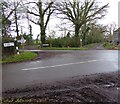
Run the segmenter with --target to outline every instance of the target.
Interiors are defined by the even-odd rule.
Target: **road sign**
[[[19,39],[18,42],[22,43],[22,44],[26,42],[26,41],[23,36],[20,41]]]
[[[21,43],[25,43],[26,41],[23,36],[21,39]]]
[[[9,42],[11,43],[5,43],[3,44],[5,48],[6,47],[14,46],[14,42]]]
[[[45,47],[49,46],[49,44],[42,44],[43,47]]]

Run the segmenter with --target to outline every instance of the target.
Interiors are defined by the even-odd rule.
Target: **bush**
[[[69,47],[67,46],[71,47],[74,47],[75,46],[74,43],[74,39],[71,37],[64,37],[60,38],[60,37],[55,39],[51,39],[47,40],[47,43],[51,45],[53,47]]]
[[[112,47],[113,47],[111,43],[107,42],[102,45],[107,49],[112,49]]]

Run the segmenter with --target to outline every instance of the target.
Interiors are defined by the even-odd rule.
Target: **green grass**
[[[84,48],[90,49],[94,47],[100,43],[92,43],[94,44],[89,44],[84,46]]]
[[[12,56],[8,58],[2,60],[2,63],[8,63],[15,62],[19,62],[24,61],[31,60],[37,57],[37,54],[32,52],[23,52],[17,55]]]
[[[38,98],[39,99],[33,98],[19,98],[21,97],[15,98],[10,97],[8,98],[2,98],[2,101],[1,99],[0,104],[50,104],[46,102],[48,101],[46,99],[42,99]]]
[[[107,49],[112,49],[114,47],[109,43],[107,42],[103,44],[104,48]]]
[[[68,47],[70,48],[66,47],[44,47],[39,49],[44,50],[86,50],[92,48],[98,44],[96,43],[92,44],[86,45],[82,47],[77,47],[79,48],[75,47]]]

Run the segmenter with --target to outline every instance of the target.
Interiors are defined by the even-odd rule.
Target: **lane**
[[[3,67],[3,91],[10,89],[15,88],[25,87],[27,85],[31,85],[43,82],[48,82],[55,81],[70,77],[80,75],[92,74],[97,73],[109,72],[118,70],[118,51],[96,50],[91,50],[87,51],[66,51],[69,53],[65,54],[62,54],[57,56],[35,61],[18,63],[10,64],[4,64]],[[53,51],[48,51],[51,52],[55,52]],[[54,51],[57,52],[59,51]],[[28,70],[29,69],[31,70]]]

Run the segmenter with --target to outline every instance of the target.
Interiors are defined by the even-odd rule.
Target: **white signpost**
[[[20,42],[22,44],[26,42],[26,41],[23,36],[20,41],[19,39],[18,42]]]
[[[24,44],[26,41],[22,35],[21,40],[17,40],[21,43],[23,51],[24,51]]]
[[[82,39],[80,39],[81,46],[82,48]]]
[[[14,46],[14,42],[9,42],[11,43],[5,43],[3,44],[5,48],[6,47]]]

